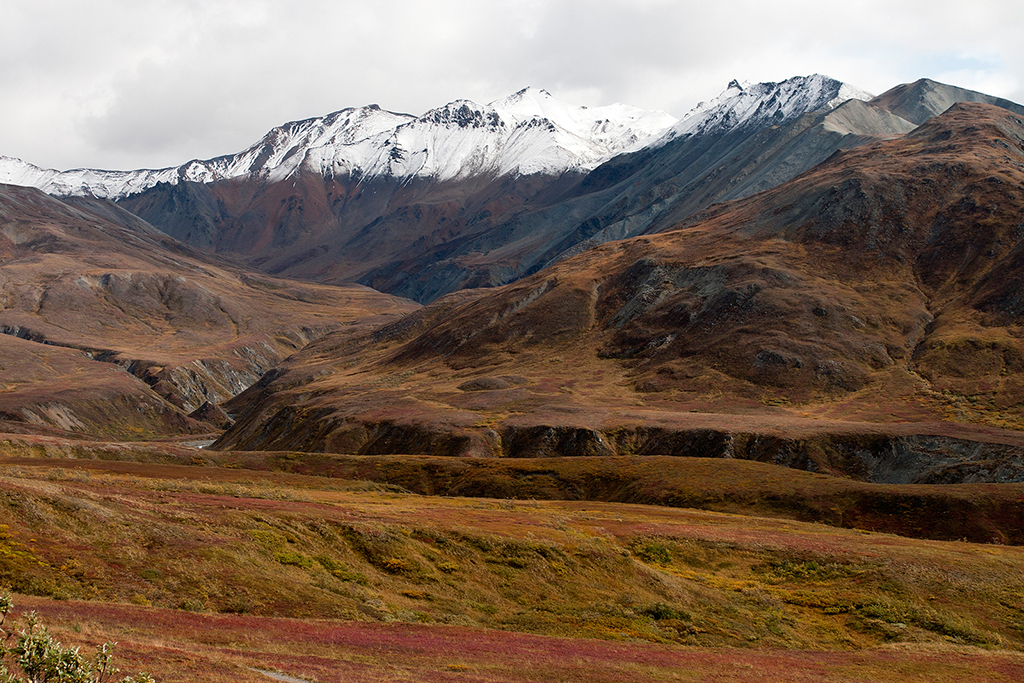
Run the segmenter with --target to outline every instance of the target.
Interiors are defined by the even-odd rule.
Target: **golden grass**
[[[830,507],[873,491],[890,497],[897,521],[923,489],[949,501],[1024,497],[1014,486],[883,487],[748,462],[673,458],[585,458],[518,461],[205,452],[174,445],[125,446],[12,436],[0,479],[0,581],[20,592],[19,603],[41,611],[68,641],[90,644],[117,639],[125,669],[155,671],[162,681],[268,680],[251,667],[322,681],[417,680],[562,681],[705,680],[710,673],[728,680],[950,680],[972,673],[974,680],[1009,681],[1022,671],[1024,643],[1023,547],[924,540],[798,521],[800,515],[827,517]],[[518,492],[633,496],[635,500],[720,508],[714,511],[609,502],[414,495],[409,488],[487,491],[516,483]],[[317,471],[334,477],[296,474]]]
[[[1018,648],[1024,643],[1019,577],[1024,548],[924,541],[770,518],[609,503],[439,498],[370,490],[375,486],[308,477],[299,485],[262,482],[245,471],[218,471],[219,481],[203,481],[212,468],[179,468],[178,478],[86,473],[63,466],[6,468],[0,488],[8,525],[0,552],[0,573],[18,591],[50,596],[157,605],[187,610],[437,624],[454,623],[563,636],[717,645],[844,649],[893,642],[928,642]]]

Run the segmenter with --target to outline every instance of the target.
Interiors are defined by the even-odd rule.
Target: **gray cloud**
[[[594,106],[619,101],[682,115],[698,101],[716,96],[730,79],[777,80],[818,71],[876,92],[924,76],[1024,101],[1024,7],[1001,0],[976,0],[969,5],[943,0],[852,0],[828,5],[804,0],[697,2],[671,0],[378,0],[371,2],[312,0],[151,0],[144,3],[121,0],[0,0],[4,21],[0,29],[0,93],[0,152],[50,167],[154,168],[240,150],[276,124],[372,102],[393,110],[418,113],[460,97],[489,102],[528,84],[546,88],[562,100]]]

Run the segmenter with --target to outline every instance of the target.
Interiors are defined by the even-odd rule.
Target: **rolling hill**
[[[504,288],[456,292],[393,324],[371,331],[331,334],[281,365],[229,405],[241,418],[219,441],[219,447],[355,452],[505,455],[670,452],[750,457],[875,478],[893,475],[870,464],[885,454],[907,458],[908,477],[1021,477],[1019,433],[998,429],[1020,427],[1022,403],[1016,286],[1020,265],[1024,125],[1016,114],[990,105],[959,104],[905,136],[832,155],[827,162],[768,192],[720,205],[662,233],[597,246]],[[947,417],[988,423],[997,433],[938,449],[951,457],[930,462],[919,436],[954,438]],[[1013,445],[999,455],[972,445],[985,440]]]
[[[379,321],[414,310],[417,305],[355,285],[338,287],[284,281],[260,275],[177,242],[131,214],[108,203],[83,199],[60,201],[28,187],[0,186],[0,367],[0,410],[8,420],[77,432],[134,438],[164,434],[213,431],[226,425],[227,417],[214,406],[244,390],[284,357],[329,330],[368,319]]]

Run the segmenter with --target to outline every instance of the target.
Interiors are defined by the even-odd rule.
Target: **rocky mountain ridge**
[[[0,157],[0,182],[33,186],[55,195],[122,199],[164,183],[192,182],[207,183],[239,178],[256,179],[271,183],[289,179],[301,171],[318,173],[325,178],[344,176],[367,178],[382,176],[399,179],[424,178],[445,181],[479,175],[557,175],[569,171],[585,172],[615,154],[637,147],[675,122],[670,115],[618,104],[593,108],[573,106],[557,101],[545,90],[526,88],[510,96],[485,105],[461,99],[417,116],[386,111],[375,105],[345,109],[326,116],[287,123],[270,131],[265,137],[242,152],[204,161],[194,160],[175,168],[130,171],[74,170],[62,172],[38,168],[16,159]]]
[[[383,110],[376,105],[345,109],[326,116],[291,122],[276,128],[243,152],[165,169],[122,171],[79,169],[64,171],[43,169],[14,158],[0,156],[0,182],[36,187],[56,196],[89,196],[116,200],[138,194],[162,183],[175,184],[183,181],[207,183],[231,179],[257,177],[269,183],[291,178],[302,169],[325,176],[424,178],[446,181],[480,175],[558,175],[567,171],[586,172],[618,154],[665,143],[680,136],[714,134],[737,129],[782,124],[805,113],[836,106],[850,99],[871,99],[870,95],[853,86],[819,74],[776,83],[740,84],[734,80],[723,93],[709,103],[701,103],[678,121],[664,112],[646,111],[620,104],[592,108],[563,104],[543,89],[527,88],[486,105],[459,99],[417,117]]]
[[[830,78],[815,76],[750,87],[742,95],[726,97],[714,110],[695,109],[684,121],[704,121],[701,132],[658,141],[624,156],[620,155],[589,173],[531,174],[466,173],[446,181],[434,176],[354,175],[347,166],[324,174],[320,165],[300,166],[288,182],[269,183],[252,177],[206,183],[187,181],[162,185],[121,200],[120,204],[188,244],[241,256],[263,272],[330,282],[354,281],[423,302],[459,288],[502,284],[539,268],[593,234],[592,225],[605,222],[605,205],[615,206],[616,223],[640,201],[645,204],[620,237],[643,226],[667,204],[663,186],[651,197],[651,180],[660,183],[682,173],[693,176],[721,164],[714,150],[781,128],[797,127],[809,109],[831,113],[841,98],[858,91]],[[568,130],[598,111],[566,107],[537,92],[529,91],[499,105],[530,121],[564,121],[555,130]],[[448,131],[465,143],[495,124],[478,109],[452,105],[431,115],[446,124],[414,122],[397,129],[411,135],[421,128]],[[802,152],[778,163],[772,158],[750,160],[765,182],[781,182],[836,149],[832,144],[808,159]],[[448,157],[486,161],[492,152],[475,156],[456,144]],[[696,157],[681,158],[679,147],[705,150]],[[413,157],[397,151],[395,164],[411,164]],[[530,153],[534,159],[546,158],[540,152],[563,149],[549,146]],[[719,194],[702,194],[701,206],[716,200]],[[417,147],[397,140],[392,151]],[[738,112],[733,116],[718,116],[731,107]],[[830,138],[853,139],[846,133],[836,134]],[[586,136],[599,135],[591,123]]]

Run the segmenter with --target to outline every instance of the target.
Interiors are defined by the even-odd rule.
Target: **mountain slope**
[[[589,174],[575,189],[551,203],[531,202],[530,210],[495,220],[486,228],[426,255],[412,255],[399,266],[366,275],[360,280],[381,290],[397,292],[426,301],[450,288],[452,280],[471,286],[503,284],[603,242],[663,230],[719,202],[742,198],[771,188],[806,171],[839,150],[906,133],[958,100],[988,103],[1020,113],[1022,106],[972,91],[927,81],[898,87],[870,101],[854,98],[837,105],[840,93],[853,91],[850,86],[817,75],[743,89],[734,83],[711,106],[702,105],[684,119],[656,145],[611,160]],[[911,114],[908,102],[926,102]],[[809,110],[793,106],[794,100],[803,103]],[[701,133],[681,134],[690,128]],[[905,112],[913,121],[897,115]]]
[[[697,177],[721,165],[722,151],[782,123],[789,126],[810,110],[831,111],[846,93],[857,92],[845,84],[818,75],[777,84],[757,84],[741,95],[722,99],[716,126],[705,125],[703,133],[659,142],[626,158],[643,166],[637,178],[620,177],[623,164],[614,162],[584,177],[577,172],[558,176],[465,174],[443,182],[437,174],[405,178],[394,173],[354,174],[341,168],[325,181],[319,166],[304,167],[287,184],[267,184],[250,178],[203,185],[186,182],[163,186],[121,201],[121,204],[189,243],[245,255],[251,264],[267,272],[331,282],[355,281],[425,302],[458,288],[505,283],[540,267],[594,232],[588,226],[613,221],[642,204],[649,215],[665,204],[659,193],[677,191],[654,187],[683,173]],[[467,130],[486,133],[489,119],[475,110],[452,105],[401,128],[410,134],[429,123],[431,128],[461,120]],[[829,142],[809,160],[795,150],[790,155],[801,162],[759,163],[752,140],[750,162],[757,169],[770,164],[779,171],[765,182],[778,182],[828,156],[836,147],[831,138],[843,138],[850,142],[857,136],[829,132]],[[500,111],[526,111],[518,117],[540,113],[562,121],[566,116],[552,110],[550,98],[520,95],[494,105]],[[406,150],[417,146],[395,141],[391,149]],[[698,112],[684,120],[693,122],[704,115]],[[466,158],[456,146],[451,156]],[[402,152],[401,164],[413,163]],[[604,214],[614,207],[616,219]],[[557,130],[569,130],[571,120]]]
[[[522,211],[488,217],[477,223],[473,233],[443,243],[432,252],[399,254],[398,264],[365,275],[359,280],[380,290],[398,292],[425,302],[452,289],[452,280],[467,286],[486,286],[506,283],[601,242],[659,230],[718,202],[747,196],[784,182],[827,158],[838,149],[910,131],[915,125],[855,98],[836,105],[838,94],[853,91],[847,84],[813,75],[776,84],[759,84],[744,92],[728,89],[714,108],[699,107],[677,125],[681,129],[690,126],[701,132],[666,136],[656,144],[606,162],[562,195],[534,198]]]
[[[367,317],[411,311],[415,305],[357,286],[342,288],[287,282],[252,273],[181,244],[126,211],[97,200],[60,201],[29,188],[0,185],[0,351],[0,409],[7,418],[78,431],[126,436],[211,428],[190,423],[186,416],[208,403],[221,403],[246,388],[278,361],[329,329]]]
[[[461,100],[418,117],[386,112],[372,106],[282,126],[241,154],[163,171],[141,172],[131,187],[153,186],[119,200],[119,204],[180,240],[204,249],[239,256],[264,273],[331,283],[356,282],[426,303],[457,289],[506,284],[602,242],[663,230],[719,202],[742,198],[774,187],[826,160],[835,151],[906,133],[950,102],[972,100],[1017,107],[999,99],[926,80],[900,87],[876,98],[834,79],[814,74],[777,83],[731,84],[717,99],[697,107],[665,133],[642,144],[644,136],[668,124],[666,117],[619,106],[589,109],[560,104],[543,91],[529,89],[485,106]],[[598,167],[596,162],[623,151]]]
[[[232,403],[244,416],[221,440],[222,447],[385,452],[610,454],[628,452],[731,454],[891,481],[1024,476],[1020,434],[973,431],[967,440],[996,441],[1012,447],[1005,451],[954,441],[956,426],[935,421],[950,418],[1019,427],[1024,417],[1023,347],[1018,336],[1022,241],[1019,224],[1024,204],[1024,126],[1014,114],[991,106],[960,104],[904,138],[862,145],[767,193],[724,205],[670,232],[600,245],[507,287],[451,294],[403,321],[370,333],[330,335],[299,354]],[[916,421],[921,426],[876,423]],[[691,415],[689,410],[727,414]]]
[[[1006,99],[994,97],[966,89],[940,83],[927,79],[920,79],[912,83],[898,86],[872,100],[872,104],[917,125],[923,124],[932,117],[942,113],[958,102],[970,102],[990,104],[1012,111],[1019,115],[1024,115],[1024,106]]]
[[[426,302],[460,287],[508,282],[552,260],[551,245],[566,242],[559,253],[594,232],[586,226],[607,221],[608,204],[632,212],[625,182],[614,192],[599,192],[620,180],[621,164],[584,178],[585,172],[618,153],[638,149],[666,181],[683,170],[678,163],[660,161],[665,154],[683,161],[673,150],[684,137],[691,148],[730,133],[735,141],[777,125],[787,125],[809,111],[832,110],[844,97],[868,96],[831,78],[814,76],[729,90],[714,104],[697,108],[681,122],[702,134],[674,132],[674,137],[643,147],[674,121],[669,116],[618,105],[590,109],[560,104],[544,91],[529,89],[485,106],[461,100],[418,117],[390,113],[371,106],[281,126],[241,154],[170,169],[124,174],[87,171],[70,173],[61,180],[43,171],[15,174],[6,161],[7,176],[65,193],[87,191],[118,198],[124,206],[178,239],[205,249],[241,255],[264,272],[331,282],[356,281]],[[694,168],[709,170],[716,159],[712,153]],[[640,180],[642,201],[648,200],[650,180]]]

